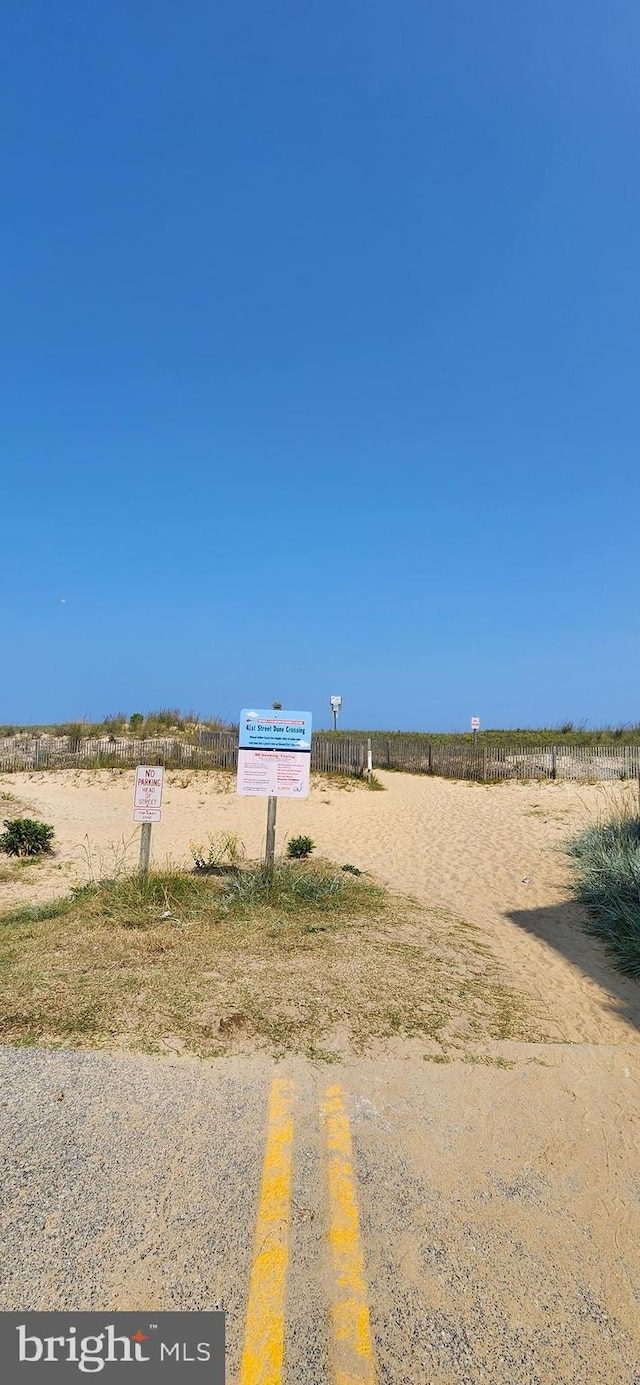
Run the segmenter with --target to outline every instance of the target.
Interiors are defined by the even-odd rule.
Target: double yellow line
[[[285,1330],[285,1298],[291,1193],[294,1085],[289,1081],[276,1079],[270,1092],[267,1137],[239,1385],[281,1385]],[[337,1084],[326,1089],[321,1109],[328,1157],[330,1239],[334,1280],[333,1317],[334,1373],[335,1385],[374,1385],[375,1379],[368,1306],[354,1177],[350,1128],[343,1090]]]

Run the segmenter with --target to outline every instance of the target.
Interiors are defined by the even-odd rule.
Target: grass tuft
[[[587,930],[603,941],[617,968],[626,975],[640,980],[640,816],[618,814],[608,822],[591,827],[566,847],[575,865],[574,895],[587,908]]]
[[[228,911],[261,904],[291,912],[302,906],[310,906],[324,911],[341,907],[348,901],[351,905],[364,902],[364,896],[356,893],[342,874],[336,874],[333,869],[296,867],[283,862],[277,864],[272,872],[261,866],[241,872],[226,882],[224,893],[224,906]],[[383,893],[368,885],[366,899],[368,904]]]

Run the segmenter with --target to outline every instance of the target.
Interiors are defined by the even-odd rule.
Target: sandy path
[[[636,984],[617,975],[608,964],[598,943],[581,933],[579,909],[568,901],[568,866],[559,848],[563,840],[631,795],[634,786],[551,784],[480,786],[416,776],[380,773],[386,792],[373,794],[361,786],[341,788],[320,780],[305,803],[279,802],[277,843],[281,849],[287,834],[310,833],[319,852],[342,864],[348,861],[372,872],[393,889],[448,908],[484,929],[517,983],[535,997],[550,1040],[613,1044],[639,1041],[640,995]],[[24,868],[18,881],[0,882],[0,907],[65,891],[74,878],[87,879],[87,852],[97,872],[109,873],[128,840],[128,860],[136,860],[137,842],[131,816],[132,771],[68,772],[2,776],[0,792],[15,794],[55,826],[59,851],[53,862]],[[162,823],[154,829],[153,852],[155,862],[188,860],[188,843],[222,827],[239,832],[250,856],[258,856],[263,846],[265,804],[259,799],[240,799],[232,792],[220,792],[220,777],[213,773],[169,772]]]

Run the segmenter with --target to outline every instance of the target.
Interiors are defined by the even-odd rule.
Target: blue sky
[[[634,3],[485,0],[344,0],[317,5],[151,0],[7,0],[0,23],[3,49],[0,262],[2,278],[1,721],[67,719],[174,704],[236,719],[242,705],[311,707],[317,725],[329,725],[329,694],[343,694],[345,726],[463,729],[474,712],[492,726],[639,720],[640,425],[640,8]]]

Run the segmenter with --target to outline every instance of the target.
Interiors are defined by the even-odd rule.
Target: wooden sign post
[[[277,796],[272,795],[268,796],[267,809],[266,843],[265,856],[265,867],[268,872],[272,872],[274,868],[275,856],[276,825],[277,805]]]
[[[152,822],[144,822],[141,826],[139,863],[139,878],[143,880],[148,872],[150,860],[151,846]]]

